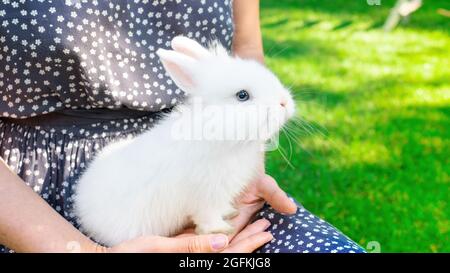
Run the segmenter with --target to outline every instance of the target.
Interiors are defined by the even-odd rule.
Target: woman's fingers
[[[265,175],[260,178],[261,180],[257,184],[259,195],[270,205],[277,211],[281,213],[289,214],[293,214],[297,211],[297,206],[278,185],[276,181],[269,175]]]
[[[239,208],[239,213],[237,216],[230,220],[232,225],[235,229],[235,233],[230,236],[230,240],[231,239],[238,233],[247,226],[252,217],[256,214],[255,213],[261,209],[264,203],[264,201],[260,201],[252,204],[248,204]]]
[[[240,232],[236,234],[236,235],[231,242],[231,244],[234,244],[244,239],[260,232],[264,231],[270,226],[270,222],[268,220],[264,219],[260,219],[247,226]]]
[[[177,239],[189,239],[184,242],[179,240],[175,241],[175,245],[172,245],[171,242],[163,241],[165,248],[169,252],[186,252],[190,253],[199,252],[218,252],[221,250],[226,253],[249,253],[254,251],[269,241],[273,238],[271,234],[267,232],[263,232],[271,225],[269,221],[265,219],[260,219],[248,225],[241,231],[234,235],[233,239],[225,249],[220,249],[220,250],[208,248],[208,244],[203,244],[195,239],[204,236],[210,236],[208,235],[197,236],[190,230],[186,230],[184,233],[177,236]],[[195,241],[189,241],[190,237]],[[163,238],[167,240],[171,238]]]
[[[211,234],[209,235],[202,235],[190,236],[179,238],[165,238],[164,247],[168,252],[185,253],[202,253],[219,252],[223,250],[228,245],[229,241],[227,236],[223,234]]]
[[[213,253],[223,251],[229,244],[228,236],[221,234],[210,234],[208,235],[196,235],[170,238],[155,236],[142,237],[125,242],[115,247],[111,248],[111,252],[129,252],[158,253]]]
[[[233,244],[232,244],[223,251],[223,253],[249,253],[253,252],[260,247],[267,243],[273,239],[273,236],[268,232],[259,232],[255,234],[254,234],[249,237],[243,239]]]
[[[241,232],[237,233],[232,241],[226,235],[222,234],[194,235],[192,230],[186,230],[181,234],[175,237],[171,238],[156,236],[146,236],[131,240],[109,249],[110,252],[129,252],[152,253],[156,252],[163,253],[205,253],[228,252],[234,252],[241,253],[252,252],[272,239],[272,235],[267,232],[263,232],[269,227],[270,223],[267,219],[260,219],[245,227]]]

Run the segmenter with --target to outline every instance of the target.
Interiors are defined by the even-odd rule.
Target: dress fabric
[[[78,178],[95,154],[112,141],[131,137],[150,129],[159,117],[158,111],[169,108],[178,103],[183,94],[166,75],[154,52],[159,48],[168,48],[173,37],[182,34],[193,38],[206,45],[213,37],[230,49],[233,31],[231,6],[233,1],[193,0],[35,0],[15,1],[3,0],[0,4],[0,95],[0,157],[38,194],[69,222],[78,227],[72,211],[72,194]],[[261,248],[258,252],[365,252],[362,248],[329,224],[313,215],[300,205],[294,216],[284,216],[265,206],[257,216],[266,218],[272,222],[270,229],[275,239]],[[30,117],[42,117],[66,111],[110,109],[121,111],[132,108],[146,114],[138,116],[88,120],[81,118],[84,122],[64,122],[60,124],[43,120],[40,124],[29,124]],[[0,246],[0,252],[13,252],[8,248]],[[62,113],[58,118],[64,120],[66,116]]]
[[[173,37],[183,35],[195,39],[205,45],[215,38],[230,50],[233,32],[231,0],[214,1],[208,0],[66,0],[39,0],[11,1],[0,1],[0,68],[0,89],[2,93],[0,97],[0,116],[23,118],[69,108],[78,109],[106,108],[115,109],[125,107],[147,111],[157,111],[174,106],[179,101],[183,94],[166,74],[155,52],[159,48],[169,48]]]

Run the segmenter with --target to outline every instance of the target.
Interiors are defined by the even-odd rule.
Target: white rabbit
[[[258,174],[264,161],[264,153],[261,147],[268,138],[278,132],[281,127],[294,113],[295,105],[290,93],[270,71],[257,62],[230,56],[225,49],[217,43],[208,50],[189,38],[177,37],[172,40],[172,50],[160,49],[156,52],[169,76],[187,95],[185,102],[178,106],[151,129],[131,139],[118,141],[105,147],[90,164],[78,182],[74,199],[74,211],[83,230],[97,241],[106,245],[112,245],[143,235],[171,236],[181,231],[189,223],[195,224],[197,233],[230,233],[234,229],[226,220],[237,212],[232,202]],[[213,129],[213,137],[193,137],[188,134],[181,138],[174,128],[189,128],[199,124],[204,126],[209,122],[209,127],[222,128],[223,131]],[[234,113],[244,119],[242,123],[227,119],[211,119],[210,109],[222,111],[228,117]],[[266,130],[265,137],[254,138],[248,133],[251,127]],[[244,109],[253,109],[263,110],[255,122],[256,111],[243,116]],[[235,133],[245,132],[243,138],[235,138]],[[227,133],[233,137],[219,138]]]

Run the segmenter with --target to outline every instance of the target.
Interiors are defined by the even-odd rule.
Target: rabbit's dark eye
[[[249,93],[245,90],[240,90],[240,91],[236,93],[236,96],[239,101],[246,101],[250,99],[250,97]]]

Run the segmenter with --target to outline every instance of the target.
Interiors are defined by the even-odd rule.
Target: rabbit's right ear
[[[157,49],[156,53],[159,57],[166,71],[178,87],[184,91],[188,93],[192,91],[196,87],[194,76],[194,67],[197,61],[191,57],[175,51],[162,49]]]
[[[209,51],[196,41],[192,39],[182,36],[178,36],[174,38],[173,38],[171,42],[171,45],[174,50],[198,60],[204,58],[211,56],[211,54]]]

